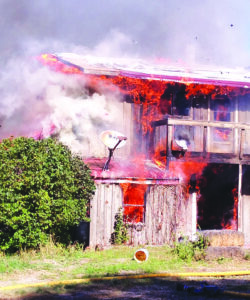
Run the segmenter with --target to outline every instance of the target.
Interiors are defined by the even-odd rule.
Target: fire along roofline
[[[167,185],[165,184],[172,185],[178,184],[180,183],[180,179],[178,178],[136,178],[132,177],[116,178],[110,178],[98,177],[94,178],[93,176],[93,180],[97,183],[103,183],[110,184],[114,183],[117,184],[124,183],[137,184],[156,185]]]
[[[60,54],[53,54],[54,57],[58,59],[61,63],[78,68],[83,74],[115,76],[121,76],[139,79],[170,81],[180,82],[186,84],[198,84],[219,85],[246,88],[250,88],[250,72],[243,69],[225,69],[227,68],[218,69],[209,67],[198,70],[185,69],[181,67],[158,64],[150,64],[141,60],[122,58],[124,59],[109,58],[89,56],[83,56],[72,53],[62,53]]]

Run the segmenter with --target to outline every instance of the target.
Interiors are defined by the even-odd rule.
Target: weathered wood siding
[[[120,186],[116,184],[96,184],[96,192],[94,197],[91,202],[90,211],[90,216],[91,220],[90,225],[90,247],[94,247],[97,245],[101,245],[106,246],[110,244],[111,235],[114,229],[115,216],[122,205],[122,192]]]
[[[139,245],[150,244],[152,245],[171,244],[178,235],[185,234],[190,234],[191,228],[191,202],[189,198],[187,200],[185,189],[179,185],[149,185],[145,197],[145,214],[143,223],[138,223],[130,224],[129,231],[130,238],[128,244]],[[119,184],[99,184],[98,182],[95,196],[91,203],[90,216],[91,220],[90,227],[90,247],[94,247],[98,245],[106,246],[110,245],[110,241],[111,235],[114,231],[115,216],[118,212],[119,208],[123,205],[123,198],[122,191]]]
[[[249,219],[250,213],[250,196],[248,195],[244,195],[242,201],[242,232],[244,233],[245,239],[245,245],[248,247],[250,247],[250,217]]]

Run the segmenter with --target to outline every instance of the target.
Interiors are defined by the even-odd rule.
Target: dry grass
[[[203,236],[208,240],[209,246],[216,247],[225,247],[240,246],[240,247],[244,245],[244,235],[242,232],[231,230],[207,230],[202,232]]]

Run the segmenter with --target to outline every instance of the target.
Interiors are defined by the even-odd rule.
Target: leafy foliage
[[[0,249],[14,251],[25,247],[30,248],[36,247],[40,244],[46,242],[50,234],[54,235],[61,243],[68,243],[70,240],[70,231],[72,226],[76,225],[82,220],[87,220],[87,213],[89,201],[95,189],[94,183],[91,178],[89,169],[82,161],[79,157],[72,155],[71,151],[65,146],[50,138],[38,141],[31,138],[20,137],[15,139],[5,139],[0,144]]]
[[[176,253],[180,259],[189,262],[194,259],[196,260],[200,260],[204,258],[205,256],[205,250],[207,246],[207,242],[205,238],[201,235],[198,235],[196,241],[191,241],[186,237],[185,237],[180,241],[177,243],[175,243],[174,251],[175,255]]]
[[[118,212],[115,217],[114,232],[113,232],[111,237],[111,241],[113,244],[120,245],[128,241],[129,238],[128,233],[128,223],[127,225],[125,221],[124,223],[123,211],[122,207],[120,207]]]

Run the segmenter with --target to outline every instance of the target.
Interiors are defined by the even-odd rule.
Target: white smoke
[[[53,134],[62,142],[70,147],[73,151],[83,155],[89,154],[94,155],[98,148],[98,137],[103,130],[120,127],[121,113],[118,108],[120,98],[118,92],[106,93],[96,91],[90,96],[85,86],[86,83],[83,76],[68,75],[54,72],[47,67],[41,66],[34,57],[27,60],[24,58],[12,59],[0,73],[0,122],[1,126],[0,131],[0,138],[6,138],[10,136],[18,136],[47,137]]]
[[[100,56],[119,57],[130,57],[165,60],[169,63],[180,62],[186,66],[202,64],[221,65],[229,67],[239,66],[248,67],[250,59],[249,42],[247,36],[250,26],[248,14],[250,4],[249,0],[223,0],[219,1],[211,0],[197,1],[169,0],[147,1],[117,0],[115,5],[111,0],[101,4],[94,1],[67,0],[42,1],[20,0],[1,0],[0,5],[2,16],[0,22],[1,35],[0,52],[0,125],[0,138],[23,135],[27,136],[38,135],[49,136],[52,132],[51,127],[62,141],[69,144],[76,152],[86,152],[99,142],[94,138],[103,130],[113,128],[120,130],[121,111],[117,104],[120,99],[119,93],[109,94],[88,94],[84,88],[85,83],[82,79],[53,72],[34,63],[34,56],[44,52],[50,53],[70,52]]]

